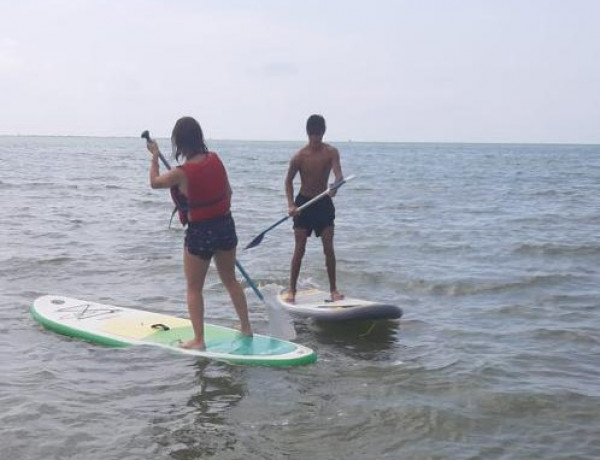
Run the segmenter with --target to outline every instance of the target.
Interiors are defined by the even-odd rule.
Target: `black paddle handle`
[[[164,165],[167,169],[171,169],[171,166],[164,156],[163,156],[160,150],[158,154],[160,159]],[[150,136],[150,134],[148,130],[144,130],[141,134],[141,138],[145,138],[147,142],[153,142],[153,140]]]

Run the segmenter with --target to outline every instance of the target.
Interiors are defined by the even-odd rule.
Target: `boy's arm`
[[[336,183],[343,179],[343,176],[339,151],[335,148],[333,148],[332,169],[333,172],[335,177],[335,181]]]
[[[334,174],[335,178],[335,184],[343,179],[343,173],[342,173],[340,157],[338,149],[333,148],[332,157],[332,170]],[[333,197],[337,194],[337,189],[329,192],[329,196]]]
[[[290,216],[295,210],[294,197],[294,193],[293,180],[299,169],[297,159],[295,155],[290,161],[288,170],[286,175],[285,184],[286,197],[287,199]]]

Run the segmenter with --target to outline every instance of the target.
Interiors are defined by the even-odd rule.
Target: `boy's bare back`
[[[301,174],[301,183],[300,194],[307,197],[313,197],[324,191],[328,186],[328,180],[332,169],[336,163],[339,164],[339,153],[337,149],[326,143],[321,143],[316,149],[309,144],[298,151],[291,160],[291,167]]]

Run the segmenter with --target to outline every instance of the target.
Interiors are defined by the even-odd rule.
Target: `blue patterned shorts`
[[[226,251],[236,248],[238,241],[234,221],[230,212],[229,214],[205,221],[195,222],[190,222],[186,230],[185,239],[185,246],[188,252],[205,260],[210,260],[216,251],[222,250]]]

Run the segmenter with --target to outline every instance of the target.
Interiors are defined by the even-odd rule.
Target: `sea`
[[[187,316],[182,261],[183,231],[175,220],[169,227],[172,205],[168,192],[149,188],[149,155],[141,138],[46,137],[0,136],[0,458],[21,460],[254,459],[346,460],[373,459],[600,459],[600,145],[388,143],[332,142],[340,151],[344,174],[357,176],[336,195],[335,241],[339,290],[350,296],[400,305],[405,313],[399,321],[321,323],[306,319],[294,321],[296,341],[317,351],[316,364],[289,368],[250,367],[203,360],[150,347],[110,348],[59,335],[40,326],[30,316],[30,306],[39,295],[52,294],[181,316]],[[304,142],[208,141],[209,148],[219,153],[227,168],[233,192],[232,207],[240,242],[238,259],[270,302],[287,284],[294,237],[290,220],[268,232],[259,247],[243,252],[241,247],[288,212],[283,183],[290,157]],[[206,282],[206,321],[227,326],[237,322],[234,311],[213,267]],[[300,277],[301,286],[329,289],[320,240],[310,237]],[[256,332],[269,331],[269,311],[243,282]],[[170,151],[169,139],[157,140],[165,153]]]

